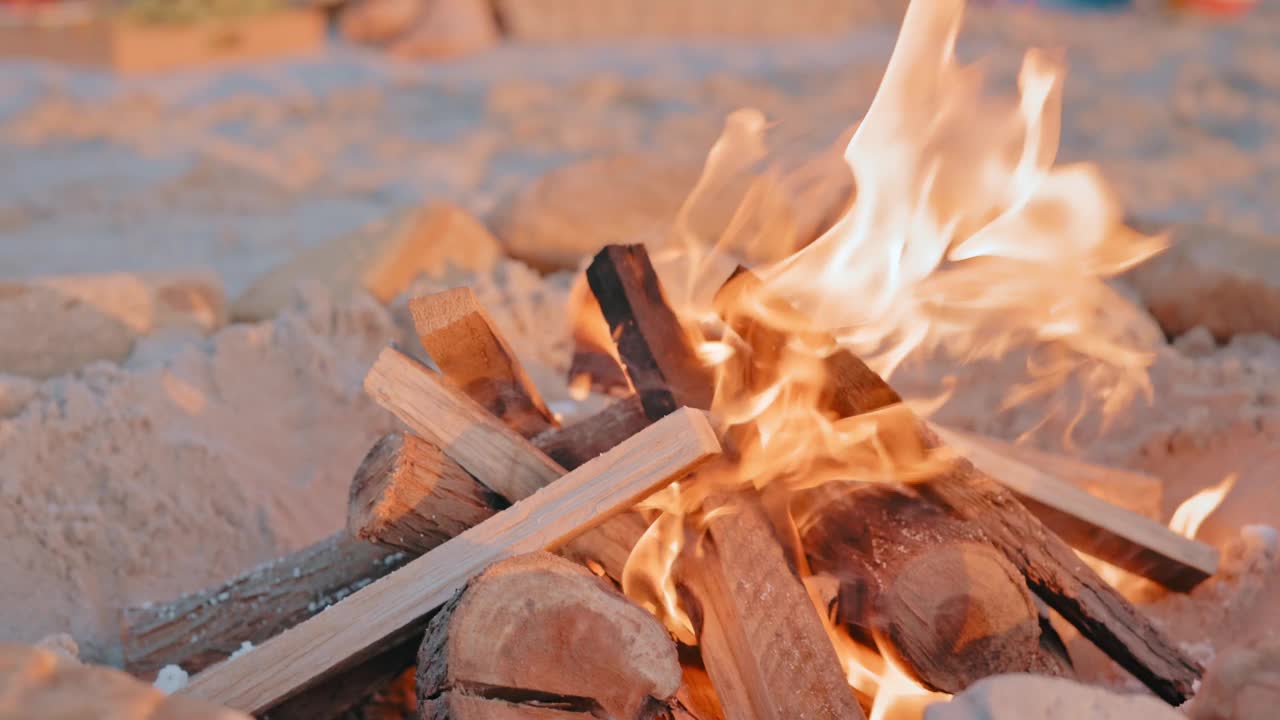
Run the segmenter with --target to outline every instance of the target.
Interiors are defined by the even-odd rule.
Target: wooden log
[[[379,694],[394,685],[409,671],[408,682],[413,680],[411,669],[416,657],[421,638],[416,634],[373,658],[359,663],[332,680],[311,687],[275,706],[265,716],[266,720],[324,720],[328,718],[358,718],[362,720],[373,720],[374,716],[364,710]],[[409,701],[414,698],[410,692]],[[359,715],[353,713],[359,708]],[[398,719],[402,715],[392,715]]]
[[[965,436],[933,426],[940,439],[963,454],[983,473],[989,475],[1011,491],[1046,526],[1074,548],[1156,582],[1172,590],[1186,592],[1217,572],[1219,556],[1215,548],[1177,534],[1164,525],[1116,506],[1017,459],[994,450],[985,442],[974,442]]]
[[[425,553],[508,506],[508,502],[475,479],[432,444],[411,434],[393,433],[382,437],[368,453],[358,469],[352,483],[348,516],[348,531],[352,537],[386,547],[405,551],[415,556]]]
[[[802,530],[802,541],[812,569],[840,580],[836,618],[856,640],[873,645],[926,688],[955,694],[984,677],[1003,673],[1032,672],[1069,676],[1071,667],[1041,648],[1041,627],[1035,601],[1017,570],[989,543],[977,527],[956,518],[904,488],[887,485],[848,485],[831,483],[805,495],[805,503],[820,505],[821,510],[808,514],[814,521]]]
[[[534,437],[532,443],[562,466],[571,469],[606,451],[650,424],[639,398],[635,395],[618,401],[589,417],[561,428],[551,430]]]
[[[983,435],[940,427],[934,423],[935,430],[945,430],[947,442],[962,450],[973,445],[980,445],[1007,458],[1023,463],[1116,505],[1153,520],[1159,520],[1162,512],[1163,481],[1159,478],[1143,473],[1098,465],[1072,457],[1057,454]]]
[[[633,390],[620,361],[606,321],[597,300],[591,292],[584,275],[579,275],[571,289],[568,303],[571,322],[574,348],[568,373],[568,380],[571,391],[581,393],[591,391],[623,398],[633,394]]]
[[[514,353],[499,333],[494,322],[470,288],[461,287],[417,298],[410,302],[409,307],[417,333],[423,345],[441,372],[473,399],[523,436],[530,437],[558,425]]]
[[[167,664],[177,664],[194,673],[240,649],[243,642],[258,644],[330,606],[369,583],[397,569],[411,559],[406,554],[351,539],[341,531],[313,545],[249,571],[213,588],[181,597],[173,602],[138,606],[124,610],[122,643],[125,669],[134,675],[148,676]]]
[[[680,573],[681,581],[696,600],[701,624],[697,631],[702,657],[727,719],[864,718],[863,712],[847,682],[833,646],[802,584],[793,574],[765,516],[752,497],[713,499],[712,504],[728,511],[709,520],[706,536]]]
[[[652,717],[675,694],[682,682],[676,646],[657,619],[581,566],[547,553],[534,553],[496,563],[471,580],[464,591],[445,604],[428,625],[418,658],[417,685],[422,717],[458,720],[490,718],[494,706],[554,707],[590,716],[635,720]]]
[[[609,325],[630,379],[650,419],[657,419],[681,405],[709,410],[713,391],[712,375],[695,355],[689,336],[666,301],[655,271],[642,245],[610,245],[599,252],[587,270],[588,281]]]
[[[719,444],[707,419],[697,411],[682,409],[610,451],[410,563],[398,571],[249,652],[212,667],[193,678],[185,693],[249,712],[259,712],[421,630],[429,614],[465,585],[467,580],[497,560],[540,549],[554,549],[696,467],[719,451]]]

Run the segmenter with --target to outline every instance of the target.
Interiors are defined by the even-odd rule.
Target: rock
[[[1272,637],[1256,643],[1251,647],[1234,648],[1222,653],[1208,668],[1201,688],[1187,708],[1189,720],[1270,720],[1275,717],[1280,703],[1280,638]]]
[[[420,275],[446,281],[456,271],[488,272],[503,254],[498,242],[481,223],[460,208],[447,203],[437,202],[402,214],[389,223],[377,223],[302,251],[292,259],[263,275],[232,304],[231,315],[235,321],[252,322],[273,318],[292,303],[298,284],[312,282],[324,285],[335,300],[343,301],[362,288],[384,304],[390,302]]]
[[[1165,252],[1134,268],[1126,276],[1168,336],[1179,336],[1202,324],[1221,343],[1238,334],[1266,333],[1280,338],[1280,238],[1245,234],[1203,225],[1179,225],[1172,228],[1172,246]]]
[[[1027,674],[1010,674],[989,677],[971,686],[949,702],[930,705],[925,713],[925,720],[1131,720],[1135,718],[1146,720],[1186,720],[1177,710],[1150,695],[1123,695],[1095,686],[1084,685],[1070,680]]]
[[[402,57],[439,59],[459,57],[489,48],[498,43],[499,35],[494,14],[486,0],[427,0],[421,16],[407,34],[395,40],[389,48],[392,54]]]
[[[137,338],[161,329],[184,328],[207,334],[223,326],[226,320],[225,296],[219,277],[211,272],[141,274],[115,273],[57,276],[0,283],[0,373],[43,379],[69,373],[97,360],[119,362],[129,355]]]
[[[176,696],[172,697],[113,668],[84,665],[58,652],[44,648],[14,645],[0,645],[0,719],[9,720],[164,720],[249,720],[247,715],[194,699]]]

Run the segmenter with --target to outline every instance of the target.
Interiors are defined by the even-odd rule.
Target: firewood
[[[590,390],[603,394],[624,397],[632,395],[633,390],[619,359],[610,332],[609,326],[602,313],[599,303],[591,292],[584,275],[578,275],[570,291],[568,305],[572,326],[572,335],[574,348],[568,373],[568,379],[571,390],[580,392]]]
[[[727,512],[709,519],[706,538],[691,553],[680,578],[698,604],[698,639],[705,665],[728,720],[754,718],[783,720],[789,718],[864,718],[863,712],[848,684],[835,650],[801,582],[794,576],[762,510],[747,496],[713,500],[712,505],[727,508]]]
[[[982,472],[996,479],[1013,493],[1047,527],[1076,549],[1159,583],[1172,590],[1186,592],[1216,572],[1219,558],[1216,548],[1177,534],[1164,525],[1116,506],[1016,459],[991,449],[989,445],[935,426],[934,430],[942,440],[962,453]]]
[[[933,690],[954,693],[987,676],[1013,672],[1041,672],[1070,675],[1060,658],[1042,651],[1039,616],[1033,598],[1016,569],[983,536],[978,528],[896,486],[829,484],[807,494],[804,502],[822,506],[802,533],[802,540],[812,569],[840,580],[837,618],[856,640],[873,645],[923,685]]]
[[[411,434],[392,433],[379,440],[363,460],[353,479],[348,517],[348,531],[354,538],[417,555],[425,553],[508,506],[506,500],[487,488],[446,456],[438,447]]]
[[[421,638],[415,635],[370,659],[362,661],[334,678],[309,688],[273,707],[266,716],[268,720],[324,720],[328,718],[349,717],[349,711],[366,708],[378,693],[395,684],[409,672],[408,681],[413,681],[411,670]],[[363,709],[358,717],[364,720],[373,720]]]
[[[496,561],[539,549],[554,549],[696,467],[719,451],[719,444],[707,419],[697,411],[682,409],[592,461],[393,573],[249,652],[212,667],[194,678],[185,693],[251,712],[260,712],[362,659],[371,656],[422,629],[429,614],[465,585],[468,579]]]
[[[514,353],[499,333],[494,322],[470,288],[461,287],[413,299],[409,305],[416,331],[423,345],[441,372],[473,399],[522,435],[529,437],[558,425]]]
[[[655,271],[643,246],[637,245],[604,247],[596,256],[587,271],[588,282],[611,329],[630,379],[650,419],[657,419],[681,405],[706,409],[710,408],[713,386],[712,376],[698,359],[691,346],[690,338],[667,303]]]
[[[409,555],[351,539],[342,531],[313,545],[249,571],[213,588],[187,595],[169,603],[144,605],[126,609],[123,614],[124,631],[122,641],[125,669],[136,675],[148,675],[168,664],[177,664],[194,673],[240,649],[242,642],[260,643],[326,608],[362,587],[409,562]]]
[[[657,619],[579,565],[546,553],[534,553],[496,563],[468,582],[466,589],[444,605],[429,624],[418,656],[417,687],[422,717],[458,720],[490,718],[495,704],[512,704],[525,709],[550,707],[619,720],[650,718],[679,688],[682,676],[676,646]]]
[[[638,397],[632,396],[613,403],[594,415],[558,429],[548,431],[533,438],[532,443],[561,465],[571,469],[611,448],[624,439],[638,432],[650,424]]]

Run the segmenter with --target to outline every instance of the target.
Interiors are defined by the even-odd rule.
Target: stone
[[[0,283],[0,373],[42,379],[67,374],[100,359],[119,363],[129,355],[137,338],[162,329],[190,329],[206,335],[225,325],[227,315],[225,297],[220,278],[211,271],[160,273],[113,273],[55,276]]]
[[[1150,695],[1124,695],[1099,687],[1081,684],[1071,680],[1028,674],[1008,674],[989,677],[971,686],[948,702],[932,704],[925,712],[925,720],[1134,720],[1186,720],[1177,710]]]
[[[1125,276],[1168,336],[1179,336],[1203,325],[1220,343],[1240,334],[1263,332],[1280,338],[1280,238],[1233,232],[1220,227],[1186,224],[1171,228],[1172,243],[1169,249],[1129,271]],[[1160,229],[1149,225],[1141,229]]]
[[[116,669],[103,666],[84,665],[62,653],[48,648],[0,644],[0,718],[7,720],[42,720],[52,718],[66,720],[250,720],[247,715],[190,698],[170,696]]]
[[[310,283],[323,285],[335,301],[342,301],[361,291],[367,292],[383,304],[389,303],[421,275],[444,282],[458,273],[487,273],[503,255],[500,245],[486,227],[464,210],[448,203],[435,202],[396,216],[390,223],[380,222],[301,251],[291,259],[260,277],[231,305],[231,318],[241,322],[254,322],[274,317],[293,303],[298,286]]]

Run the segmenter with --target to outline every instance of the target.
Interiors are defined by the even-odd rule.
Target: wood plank
[[[1207,544],[1183,537],[1161,524],[1112,504],[1035,467],[994,450],[987,444],[935,425],[931,428],[947,444],[968,458],[978,470],[988,475],[1013,492],[1040,521],[1074,548],[1157,582],[1172,590],[1186,592],[1216,572],[1219,558],[1217,550]]]
[[[220,585],[164,603],[148,604],[124,610],[122,641],[125,669],[134,675],[148,676],[167,664],[177,664],[194,673],[240,649],[242,642],[258,644],[317,613],[365,585],[397,569],[411,559],[407,554],[350,539],[344,530],[306,548],[250,570]]]
[[[211,668],[194,678],[184,693],[254,713],[270,707],[331,674],[421,629],[428,614],[464,586],[468,579],[498,560],[540,549],[554,549],[692,469],[719,452],[719,444],[707,419],[698,411],[682,410],[534,494],[336,605],[249,652]]]
[[[1033,467],[1113,504],[1153,520],[1160,521],[1164,486],[1162,479],[1148,474],[1098,465],[1086,461],[983,435],[946,428],[948,435],[963,439],[965,446],[979,444],[1005,457]]]
[[[610,245],[601,250],[587,269],[587,279],[609,325],[630,379],[650,419],[657,419],[681,405],[709,410],[713,391],[713,380],[710,371],[698,361],[689,337],[666,300],[655,271],[643,245]]]
[[[698,602],[703,621],[698,636],[703,658],[727,720],[789,720],[793,718],[860,718],[865,717],[845,676],[835,650],[801,582],[793,574],[769,524],[754,498],[743,496],[710,501],[727,512],[708,521],[707,536],[680,576]]]
[[[496,325],[470,288],[461,287],[413,299],[409,304],[416,331],[424,347],[441,372],[473,399],[523,436],[530,437],[558,425],[513,351],[497,330]]]
[[[564,474],[564,469],[459,389],[444,381],[440,376],[393,347],[388,347],[382,351],[365,378],[364,389],[378,403],[395,414],[417,434],[438,446],[474,477],[504,497],[513,501],[522,499]]]

